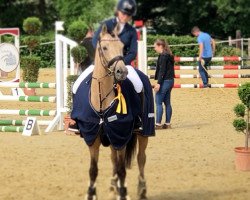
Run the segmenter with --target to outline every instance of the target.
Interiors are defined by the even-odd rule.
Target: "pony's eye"
[[[106,51],[107,49],[106,45],[105,47],[104,45],[103,50]]]

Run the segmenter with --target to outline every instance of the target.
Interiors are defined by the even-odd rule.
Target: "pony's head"
[[[106,25],[103,25],[99,40],[97,46],[99,57],[102,65],[109,71],[114,74],[114,76],[117,81],[121,81],[126,79],[128,72],[123,59],[123,44],[120,40],[118,36],[119,27],[117,25],[116,27],[112,33],[108,33]]]

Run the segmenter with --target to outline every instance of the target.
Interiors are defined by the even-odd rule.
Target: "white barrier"
[[[57,33],[58,29],[57,22],[56,23],[56,32],[55,39],[56,37],[55,46],[56,68],[56,83],[25,83],[3,82],[0,83],[0,87],[19,88],[56,88],[56,97],[43,97],[45,96],[39,97],[16,96],[2,95],[0,97],[0,101],[25,101],[48,102],[56,102],[56,110],[10,110],[4,109],[0,110],[0,114],[3,115],[9,114],[9,115],[42,116],[54,116],[53,120],[47,121],[38,121],[38,124],[49,125],[44,132],[52,132],[57,124],[57,130],[64,130],[63,123],[63,115],[67,110],[67,78],[68,74],[73,75],[75,73],[74,66],[73,58],[70,56],[68,59],[68,50],[70,50],[74,47],[78,45],[76,42],[62,35]],[[4,128],[2,130],[13,130],[16,128]],[[70,64],[70,72],[68,73],[68,61]]]

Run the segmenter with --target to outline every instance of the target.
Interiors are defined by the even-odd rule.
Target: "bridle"
[[[101,59],[101,64],[102,62],[103,67],[107,68],[109,71],[113,73],[115,71],[111,71],[110,68],[114,63],[116,63],[115,68],[118,62],[119,61],[123,61],[124,63],[124,57],[121,55],[119,55],[115,57],[108,61],[104,54],[103,49],[101,43],[103,41],[110,41],[108,42],[121,41],[118,39],[102,39],[104,40],[99,39],[98,42],[99,46],[98,49],[99,55]]]
[[[102,99],[101,92],[101,82],[100,80],[105,78],[106,77],[114,76],[115,69],[117,64],[119,61],[123,61],[124,63],[124,57],[121,55],[119,55],[115,57],[110,60],[108,60],[105,56],[101,43],[103,41],[107,41],[111,42],[116,41],[121,41],[118,39],[102,39],[104,40],[99,39],[98,41],[99,47],[98,45],[98,50],[102,66],[107,70],[107,72],[104,76],[99,78],[93,77],[91,78],[98,81],[99,91],[100,109],[100,113],[102,113],[102,104],[112,92],[116,87],[116,86],[117,83],[115,81],[112,88]],[[114,63],[116,65],[112,71],[110,68]]]

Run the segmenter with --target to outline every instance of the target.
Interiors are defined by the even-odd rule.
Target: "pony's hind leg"
[[[138,197],[139,200],[145,200],[147,199],[146,194],[147,190],[146,185],[146,181],[144,175],[144,171],[146,160],[146,150],[148,142],[148,137],[144,137],[140,135],[138,135],[138,141],[139,145],[137,159],[139,171],[138,184],[138,189],[137,193]]]
[[[98,165],[99,151],[100,143],[101,145],[100,139],[101,138],[97,137],[94,143],[90,146],[89,145],[90,159],[90,167],[89,172],[90,182],[87,193],[85,197],[85,200],[96,200],[97,198],[96,192],[96,188],[95,184],[98,173]]]

